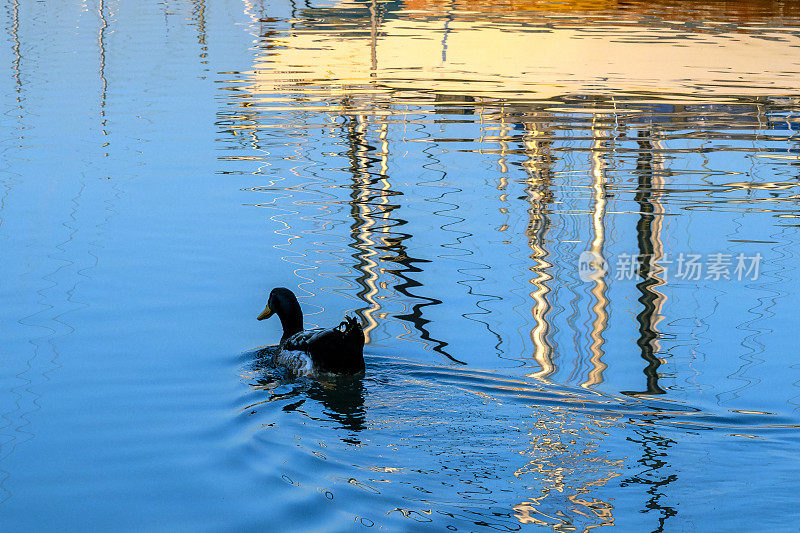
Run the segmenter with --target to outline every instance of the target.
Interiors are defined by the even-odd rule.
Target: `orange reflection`
[[[363,27],[369,31],[347,31],[357,19],[336,22],[335,7],[330,7],[331,18],[322,28],[299,26],[286,33],[273,33],[269,50],[256,64],[256,92],[262,93],[300,84],[322,93],[342,94],[360,85],[361,92],[399,89],[421,93],[433,90],[439,93],[541,100],[570,94],[651,93],[691,100],[702,96],[735,94],[772,95],[792,93],[800,84],[800,71],[795,59],[800,37],[790,30],[774,34],[768,26],[721,25],[713,22],[712,15],[732,24],[738,20],[761,22],[800,14],[800,8],[774,2],[719,2],[705,6],[698,2],[620,2],[498,2],[487,5],[476,2],[418,2],[410,2],[390,16],[373,5],[338,3],[356,13],[363,9]],[[606,14],[606,18],[595,22],[583,13]],[[552,17],[560,10],[581,15],[574,17]],[[659,25],[646,17],[661,9]],[[536,53],[518,53],[527,49]]]
[[[738,22],[755,22],[777,17],[800,17],[800,3],[775,0],[725,0],[710,2],[692,0],[492,0],[404,0],[405,9],[423,11],[461,11],[505,13],[565,13],[585,15],[595,15],[613,11],[616,16],[626,18],[646,16],[655,13],[669,14],[670,20],[681,21],[696,21],[701,18],[716,20],[734,20]]]
[[[515,477],[522,478],[533,476],[542,483],[541,494],[513,506],[516,518],[523,524],[533,524],[550,527],[557,531],[576,530],[575,520],[563,512],[567,509],[593,522],[584,527],[583,532],[593,528],[614,525],[613,504],[596,498],[587,499],[586,495],[622,474],[625,468],[623,460],[609,458],[598,452],[594,437],[603,434],[603,429],[618,423],[619,416],[611,416],[579,422],[567,411],[555,410],[541,414],[536,426],[537,434],[531,433],[533,438],[528,449],[520,454],[536,457],[514,472]],[[583,439],[588,439],[581,444],[575,444]]]

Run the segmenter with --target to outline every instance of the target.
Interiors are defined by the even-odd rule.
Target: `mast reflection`
[[[629,477],[620,482],[621,488],[636,484],[646,486],[647,499],[641,512],[647,513],[654,511],[659,513],[658,527],[652,531],[660,533],[665,531],[665,526],[668,519],[678,514],[675,508],[662,502],[666,497],[666,487],[677,480],[678,476],[673,473],[662,473],[661,470],[670,468],[667,451],[671,447],[676,444],[674,440],[661,435],[653,428],[643,426],[633,431],[638,437],[629,437],[630,441],[639,444],[642,448],[642,457],[636,461],[644,468],[635,475]],[[668,417],[654,416],[653,421],[662,420]]]
[[[403,281],[392,286],[393,290],[408,298],[423,301],[413,304],[410,311],[393,317],[408,322],[419,332],[421,340],[429,343],[434,351],[457,363],[464,363],[453,357],[446,349],[448,343],[433,337],[426,326],[430,321],[423,316],[424,307],[442,305],[442,300],[418,294],[412,294],[411,290],[424,286],[412,276],[423,271],[418,265],[430,261],[410,256],[406,242],[412,235],[395,230],[408,223],[395,213],[401,206],[389,200],[403,194],[392,189],[388,174],[388,124],[380,122],[381,151],[367,141],[367,118],[354,112],[341,115],[346,119],[342,129],[347,142],[347,151],[352,177],[350,209],[353,221],[351,225],[351,247],[356,251],[351,255],[356,262],[353,266],[359,273],[355,281],[362,287],[356,294],[369,305],[357,311],[366,323],[365,334],[368,341],[370,333],[378,327],[382,306],[378,294],[389,287],[378,282],[382,273],[390,273]],[[382,265],[386,262],[397,264],[398,268],[387,268]],[[342,103],[346,110],[350,103],[345,99]]]
[[[646,377],[646,385],[643,391],[623,391],[627,396],[666,394],[659,382],[659,368],[663,361],[656,355],[659,351],[659,338],[658,323],[663,319],[662,308],[666,298],[657,288],[666,282],[659,277],[660,271],[657,262],[664,254],[662,239],[663,208],[659,199],[663,185],[664,170],[656,153],[661,147],[653,130],[642,130],[637,133],[638,154],[636,172],[638,179],[635,199],[640,209],[640,215],[637,225],[637,240],[640,263],[639,275],[641,279],[636,286],[640,293],[638,300],[644,307],[637,317],[639,335],[637,342],[641,356],[647,363],[643,371]],[[662,532],[668,519],[677,514],[677,509],[662,503],[666,487],[678,479],[675,473],[664,473],[661,469],[669,469],[667,450],[675,444],[674,440],[664,437],[651,425],[655,422],[669,418],[658,414],[646,416],[635,431],[640,438],[628,438],[642,447],[642,456],[637,462],[645,468],[636,475],[628,478],[620,485],[642,484],[647,486],[648,499],[642,512],[656,511],[660,513],[657,532]]]
[[[592,238],[589,249],[596,257],[604,259],[604,248],[606,236],[605,225],[605,218],[607,198],[606,187],[607,178],[604,152],[606,132],[597,127],[597,115],[595,114],[592,121],[592,131],[593,143],[591,155],[592,195]],[[589,348],[591,368],[586,380],[580,385],[585,388],[595,386],[603,382],[603,372],[608,366],[601,360],[605,352],[603,348],[605,341],[603,335],[608,323],[608,314],[607,281],[605,276],[595,276],[591,281],[593,285],[589,292],[595,300],[591,307],[591,312],[593,316],[590,333],[591,344]]]
[[[629,395],[642,395],[665,394],[664,390],[659,384],[659,375],[658,371],[662,361],[655,355],[659,350],[657,325],[662,319],[661,309],[665,299],[664,295],[656,289],[665,283],[658,276],[656,262],[663,254],[663,246],[661,242],[661,226],[663,218],[663,211],[658,201],[658,193],[654,189],[661,189],[663,172],[654,171],[653,152],[655,148],[651,139],[652,135],[650,131],[639,131],[637,141],[640,151],[637,161],[636,174],[638,178],[638,185],[635,199],[640,209],[640,215],[637,225],[637,241],[640,266],[638,274],[641,279],[636,286],[640,293],[638,300],[644,307],[637,317],[639,335],[637,342],[642,358],[648,363],[643,371],[646,376],[646,388],[642,391],[624,391]]]
[[[523,165],[527,173],[525,191],[529,206],[527,211],[529,219],[525,232],[531,252],[530,259],[534,262],[530,269],[534,276],[529,282],[535,287],[529,294],[534,303],[531,309],[534,326],[530,333],[534,351],[532,356],[542,370],[529,374],[534,378],[545,379],[557,370],[552,358],[553,348],[549,335],[551,327],[548,317],[551,306],[547,295],[552,291],[549,285],[553,278],[551,271],[553,266],[548,259],[550,254],[545,245],[551,223],[547,207],[553,197],[550,189],[553,176],[553,166],[555,159],[551,151],[554,133],[537,122],[526,122],[523,143],[528,158]]]

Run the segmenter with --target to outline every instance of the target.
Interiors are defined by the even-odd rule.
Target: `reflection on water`
[[[272,394],[269,401],[284,400],[296,398],[296,402],[291,403],[282,409],[286,410],[299,411],[307,398],[320,403],[329,417],[340,424],[340,428],[349,430],[355,433],[364,429],[365,414],[364,405],[364,388],[361,377],[343,376],[328,376],[323,380],[307,380],[287,393]],[[281,373],[281,369],[272,365],[273,351],[269,349],[263,349],[252,353],[253,361],[247,375],[252,377],[252,385],[255,390],[271,391],[284,385],[294,385],[293,380]],[[261,402],[247,406],[244,410],[258,406]]]
[[[310,7],[293,11],[286,30],[277,29],[277,20],[264,11],[261,19],[266,53],[256,61],[257,81],[290,90],[297,86],[318,95],[316,84],[344,94],[355,85],[368,85],[376,94],[391,89],[407,92],[401,98],[434,92],[462,96],[531,99],[546,99],[570,93],[667,97],[677,92],[698,97],[713,95],[784,95],[794,90],[800,72],[792,49],[796,36],[791,25],[774,27],[773,21],[797,21],[800,11],[782,2],[763,3],[761,9],[743,10],[730,1],[708,5],[692,2],[562,3],[562,10],[547,2],[404,2],[398,5],[373,1],[338,2],[328,7]],[[518,54],[517,50],[532,50],[532,54]]]
[[[548,91],[529,90],[522,99],[513,85],[526,81],[539,58],[518,55],[517,76],[500,76],[476,57],[457,63],[460,75],[452,77],[443,64],[425,65],[432,54],[415,43],[438,35],[442,54],[453,46],[443,41],[460,33],[492,43],[495,31],[476,18],[473,4],[449,15],[464,26],[417,31],[406,47],[389,45],[394,33],[444,6],[370,3],[300,10],[287,20],[263,16],[256,69],[230,81],[238,90],[218,122],[236,143],[246,133],[256,150],[282,154],[289,134],[291,167],[266,158],[273,185],[254,188],[275,198],[258,204],[292,215],[311,205],[307,216],[279,215],[281,233],[298,237],[281,249],[304,281],[325,292],[354,289],[371,343],[384,346],[391,339],[415,340],[451,361],[492,364],[495,356],[518,360],[536,378],[596,385],[605,382],[607,337],[615,322],[609,315],[612,294],[639,301],[634,315],[645,380],[631,388],[633,394],[664,394],[662,356],[673,347],[663,345],[670,311],[686,314],[677,300],[696,291],[661,274],[655,262],[686,250],[726,250],[742,236],[742,223],[722,214],[734,209],[764,221],[749,225],[756,234],[775,226],[763,216],[793,217],[796,97],[769,89],[744,96],[730,93],[731,87],[705,84],[708,93],[688,92],[683,78],[656,79],[661,96],[627,95],[608,84],[586,93],[582,83],[553,85]],[[590,288],[575,281],[574,262],[584,248],[601,255],[612,266],[624,253],[640,256],[639,283],[610,285],[608,277],[594,280]],[[511,38],[527,39],[524,8],[492,11]],[[706,42],[737,44],[727,30],[711,34],[688,26],[688,48],[699,57]],[[403,70],[415,86],[407,89],[395,72],[384,78],[380,66],[384,57],[421,67]],[[642,5],[624,10],[630,25],[662,43],[651,19],[640,21]],[[577,21],[531,15],[550,22],[542,35],[556,40]],[[475,91],[475,68],[504,82],[494,93]],[[350,223],[351,265],[333,243],[345,236],[337,225]],[[781,27],[772,42],[763,30],[750,29],[756,38],[786,46],[795,38]],[[713,219],[724,231],[716,236],[688,231]],[[707,282],[709,291],[735,295],[753,288],[729,285],[714,288]],[[354,68],[354,57],[368,57],[363,71],[332,75],[339,68]],[[605,31],[609,12],[597,10],[597,32]],[[773,55],[753,49],[753,61],[764,62]],[[243,148],[241,156],[225,156],[250,163],[253,152]],[[776,172],[793,177],[762,179],[758,176]],[[591,326],[582,337],[580,320],[588,318]],[[737,16],[758,18],[757,11],[742,10]],[[321,143],[295,135],[305,130]],[[799,71],[787,70],[780,77],[796,77]],[[346,284],[343,289],[326,283],[326,279]],[[618,42],[611,31],[604,43]]]
[[[798,366],[792,357],[800,188],[800,8],[793,2],[580,1],[360,0],[286,2],[196,0],[134,6],[113,0],[55,6],[14,0],[6,4],[3,161],[0,165],[0,273],[9,356],[0,369],[0,513],[13,529],[40,529],[58,516],[77,529],[91,516],[99,527],[257,529],[267,523],[289,531],[379,527],[389,530],[581,530],[614,527],[635,531],[732,529],[746,523],[783,531],[796,523]],[[280,338],[275,327],[251,319],[266,289],[287,285],[299,295],[310,328],[353,310],[366,327],[366,376],[296,380],[269,365],[269,349],[230,354]],[[683,256],[761,257],[757,276],[714,276],[709,263],[696,278],[680,275]],[[107,518],[86,505],[108,500]]]
[[[333,473],[341,470],[339,463],[359,458],[358,470],[329,476],[326,486],[315,487],[336,499],[352,485],[368,493],[360,495],[386,510],[386,517],[368,513],[369,520],[394,528],[411,519],[440,528],[478,526],[515,531],[528,524],[585,531],[594,527],[615,525],[621,498],[614,487],[642,486],[639,513],[652,513],[658,531],[677,513],[677,503],[670,495],[670,485],[679,481],[679,469],[672,465],[673,448],[681,446],[670,427],[677,423],[689,433],[734,430],[739,423],[764,434],[792,429],[790,425],[761,425],[768,420],[753,413],[753,420],[726,418],[686,405],[608,396],[580,388],[547,385],[539,381],[491,372],[422,365],[395,358],[370,357],[366,377],[326,381],[281,379],[280,370],[263,363],[263,351],[246,354],[245,377],[253,389],[243,400],[242,414],[251,419],[245,427],[261,426],[254,439],[267,447],[294,433],[302,453],[334,465],[324,467]],[[314,473],[297,471],[284,464],[274,476],[289,476],[295,488],[322,482]],[[263,450],[245,439],[241,454],[261,456]],[[344,446],[317,441],[324,436],[338,436]],[[321,434],[306,426],[333,426]],[[344,508],[362,508],[360,504],[345,500]],[[620,434],[626,435],[624,446],[617,440]],[[403,506],[391,507],[398,496]]]
[[[238,92],[218,116],[230,143],[247,135],[253,148],[270,154],[261,170],[273,184],[256,188],[273,199],[258,204],[279,211],[277,232],[296,237],[279,251],[302,285],[319,292],[356,294],[373,352],[481,367],[521,367],[520,379],[623,394],[653,402],[655,396],[683,402],[625,413],[618,395],[600,413],[573,408],[590,402],[575,391],[534,415],[515,410],[516,423],[532,438],[516,444],[515,453],[532,458],[502,480],[530,483],[510,522],[473,522],[504,529],[523,524],[579,529],[615,525],[615,505],[605,486],[642,487],[639,512],[653,516],[650,528],[661,531],[679,514],[674,485],[683,485],[672,456],[684,454],[674,428],[722,430],[738,403],[748,410],[787,415],[773,427],[794,427],[795,415],[759,399],[767,380],[742,377],[771,359],[770,368],[782,367],[778,337],[765,338],[786,290],[788,256],[773,246],[796,234],[786,220],[797,216],[798,107],[797,14],[790,5],[767,2],[719,6],[668,2],[542,3],[349,2],[294,10],[287,19],[254,10],[260,30],[254,69],[227,80]],[[747,282],[676,279],[668,261],[681,253],[719,252],[769,255],[763,277]],[[433,446],[447,447],[453,435],[439,436],[438,423],[459,434],[469,424],[463,401],[444,395],[459,406],[422,425]],[[420,499],[433,507],[403,510],[405,518],[437,522],[427,513],[464,514],[463,502]],[[605,260],[610,272],[583,282],[577,275],[577,258],[585,249]],[[625,454],[596,455],[602,437],[622,430],[630,447]],[[382,392],[367,377],[366,432],[384,427],[369,398]],[[640,259],[632,279],[614,277],[624,256]],[[511,519],[489,503],[508,488],[484,487],[485,508]],[[423,393],[442,384],[428,377],[412,381],[414,394]],[[396,419],[406,425],[422,416],[402,403]],[[252,168],[253,151],[241,147],[235,169]],[[455,387],[488,401],[496,397],[482,386]],[[503,426],[484,441],[496,446]],[[469,469],[479,471],[483,462],[471,456]],[[352,250],[346,258],[341,238]],[[444,462],[432,471],[446,473]]]
[[[516,531],[524,524],[587,528],[614,524],[613,505],[596,497],[609,481],[621,475],[623,460],[609,458],[601,448],[603,437],[613,427],[619,427],[623,412],[629,409],[610,398],[587,396],[574,390],[546,389],[534,383],[477,371],[467,372],[407,363],[401,360],[375,359],[367,376],[336,382],[285,382],[257,360],[248,371],[248,379],[255,390],[251,399],[266,397],[243,408],[245,414],[273,421],[278,410],[325,422],[334,421],[346,444],[374,449],[389,448],[376,461],[345,481],[381,501],[400,495],[407,501],[403,507],[387,508],[390,522],[411,520],[452,528],[461,523]],[[306,442],[306,452],[333,462],[344,459],[330,443],[322,447]],[[484,452],[486,439],[514,451],[510,456]],[[326,489],[334,499],[341,489],[335,486]],[[271,423],[266,431],[282,431]],[[512,405],[510,409],[498,401],[503,398]],[[514,503],[504,509],[502,502]]]

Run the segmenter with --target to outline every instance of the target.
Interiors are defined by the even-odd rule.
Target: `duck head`
[[[277,314],[282,323],[283,331],[283,339],[303,330],[303,318],[300,306],[293,292],[286,288],[280,287],[272,290],[269,296],[267,304],[265,308],[257,317],[259,321],[270,317],[274,314]]]

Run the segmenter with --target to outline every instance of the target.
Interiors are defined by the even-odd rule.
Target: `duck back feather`
[[[356,373],[364,371],[363,348],[365,340],[363,329],[359,322],[354,317],[346,317],[337,327],[324,329],[320,328],[301,331],[285,339],[280,346],[281,351],[298,351],[308,353],[316,370],[323,372],[344,373]]]

